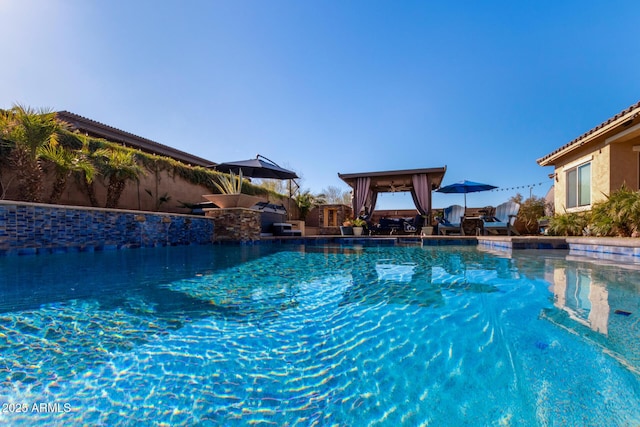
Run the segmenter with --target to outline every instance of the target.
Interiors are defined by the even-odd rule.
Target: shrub
[[[626,185],[622,185],[620,189],[608,196],[606,201],[593,204],[591,212],[579,213],[571,213],[560,215],[556,215],[550,219],[548,234],[553,235],[564,235],[573,236],[585,234],[592,234],[598,236],[614,236],[625,237],[638,236],[640,232],[640,192],[629,189]]]
[[[352,225],[355,227],[363,227],[367,224],[366,223],[363,219],[359,218],[356,218],[352,220]]]
[[[640,232],[640,192],[632,190],[623,185],[620,189],[608,196],[606,201],[594,204],[591,215],[590,227],[594,234],[601,236],[616,236],[629,237]]]
[[[565,236],[577,236],[582,235],[589,223],[588,219],[588,215],[575,213],[564,213],[566,214],[556,215],[549,220],[548,235]]]
[[[295,197],[295,201],[298,207],[299,211],[300,219],[305,220],[308,214],[312,207],[320,205],[325,203],[324,194],[314,195],[308,190],[306,190]]]
[[[539,225],[538,221],[545,216],[545,208],[547,204],[545,198],[533,196],[522,202],[518,213],[517,219],[521,224],[523,229],[522,231],[527,234],[539,234]]]

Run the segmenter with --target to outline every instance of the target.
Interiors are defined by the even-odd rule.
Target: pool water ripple
[[[528,269],[532,262],[495,257],[466,247],[447,250],[428,248],[360,248],[281,251],[248,258],[244,263],[216,266],[201,253],[161,270],[176,277],[159,276],[158,284],[121,288],[119,296],[91,297],[44,304],[37,308],[0,313],[0,390],[12,402],[65,402],[73,409],[67,413],[0,414],[0,421],[14,425],[110,425],[186,425],[190,426],[279,425],[632,425],[640,420],[639,377],[620,363],[621,358],[637,368],[636,337],[621,338],[635,347],[627,351],[597,332],[591,340],[581,323],[572,321],[555,305],[542,269],[533,274]],[[610,287],[609,294],[630,293]],[[613,358],[603,348],[620,355]]]

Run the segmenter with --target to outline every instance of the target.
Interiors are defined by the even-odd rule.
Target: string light
[[[524,185],[509,187],[500,187],[489,191],[492,191],[490,192],[506,191],[510,191],[529,188],[530,189],[536,186],[541,186],[545,184],[545,182],[537,182],[539,183],[535,183]]]

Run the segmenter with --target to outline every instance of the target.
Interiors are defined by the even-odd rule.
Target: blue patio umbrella
[[[464,180],[459,182],[442,187],[436,190],[437,192],[446,193],[464,193],[464,204],[466,209],[466,193],[485,191],[491,190],[497,188],[496,186]]]

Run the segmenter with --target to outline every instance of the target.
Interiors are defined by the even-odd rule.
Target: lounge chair
[[[514,225],[518,212],[520,208],[520,204],[513,202],[506,202],[496,207],[494,216],[490,217],[486,216],[482,218],[483,224],[484,235],[493,234],[499,234],[500,231],[506,231],[507,236],[513,233],[519,235]]]
[[[442,218],[439,218],[438,227],[438,233],[442,235],[446,235],[450,231],[458,233],[461,235],[464,235],[464,231],[462,225],[465,213],[465,208],[459,205],[453,205],[444,209],[444,213]]]

